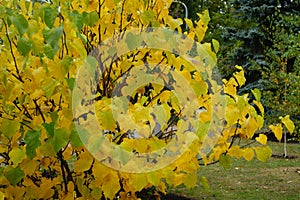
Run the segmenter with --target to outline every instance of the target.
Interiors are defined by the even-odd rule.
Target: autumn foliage
[[[107,198],[136,199],[136,192],[146,188],[153,188],[165,194],[167,186],[177,186],[182,184],[190,188],[197,184],[197,171],[200,166],[218,162],[226,168],[230,163],[232,157],[250,160],[256,155],[259,160],[266,161],[271,154],[271,149],[266,145],[267,137],[261,133],[257,139],[260,145],[241,146],[236,142],[242,139],[251,139],[264,124],[264,109],[260,101],[260,91],[255,89],[251,92],[254,99],[249,99],[249,94],[237,95],[237,91],[245,82],[243,68],[236,65],[236,71],[229,80],[219,80],[216,68],[216,53],[219,47],[218,42],[214,40],[210,43],[201,43],[209,22],[208,11],[199,15],[199,21],[184,20],[190,29],[184,33],[181,28],[183,20],[172,17],[167,13],[172,0],[144,0],[54,1],[50,4],[22,1],[1,1],[0,6],[0,53],[2,69],[0,76],[0,162],[0,197],[11,199],[72,199],[76,198],[89,199]],[[207,185],[207,181],[204,177],[199,180],[202,185]]]

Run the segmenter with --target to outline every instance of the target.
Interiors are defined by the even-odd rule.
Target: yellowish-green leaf
[[[232,162],[232,157],[230,155],[226,154],[227,155],[222,154],[221,156],[220,154],[219,162],[222,167],[226,170],[227,169],[231,166]]]
[[[212,42],[214,49],[215,53],[217,53],[219,49],[220,44],[219,43],[217,40],[213,39],[212,38]]]
[[[259,134],[259,137],[254,138],[257,140],[255,141],[257,141],[264,145],[266,145],[267,141],[267,136],[263,134]]]
[[[282,122],[291,134],[292,132],[293,134],[293,132],[295,128],[295,126],[292,120],[290,120],[290,115],[286,115],[285,117],[281,118],[280,118]]]
[[[2,132],[6,137],[10,138],[18,132],[20,128],[20,123],[16,120],[3,119],[1,126],[1,128],[0,132]]]
[[[257,101],[260,101],[261,97],[261,93],[259,89],[256,88],[252,90],[251,91]]]
[[[269,128],[271,129],[278,141],[281,141],[282,137],[282,125],[280,124],[276,124],[278,125],[273,126],[275,125],[270,125]]]
[[[205,176],[201,176],[200,180],[200,184],[203,186],[206,191],[209,191],[210,187],[209,183],[206,177]]]
[[[271,158],[272,152],[271,148],[267,146],[262,146],[264,147],[253,147],[256,153],[257,159],[261,161],[266,162],[268,158],[269,160],[270,156]]]
[[[17,148],[13,148],[9,153],[10,160],[13,162],[13,166],[16,167],[22,160],[26,158],[26,153],[24,149]]]
[[[191,188],[195,186],[197,182],[197,176],[196,172],[192,173],[189,173],[185,176],[183,180],[183,184],[188,188]]]

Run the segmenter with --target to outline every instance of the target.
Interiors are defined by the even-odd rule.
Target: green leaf
[[[26,135],[24,139],[26,144],[26,153],[29,158],[32,159],[36,156],[36,148],[40,146],[41,145],[40,138],[40,131],[34,130],[29,130],[26,134]]]
[[[99,17],[98,18],[98,13],[95,11],[93,11],[89,13],[85,12],[83,12],[84,23],[91,27],[98,21]]]
[[[72,20],[73,23],[77,26],[78,30],[82,30],[81,29],[83,26],[84,22],[84,18],[82,14],[81,14],[76,10],[75,10],[71,12],[70,16]]]
[[[68,130],[61,128],[54,131],[54,137],[52,138],[51,143],[53,147],[55,152],[57,152],[62,148],[66,146],[68,142]]]
[[[70,140],[71,144],[75,146],[77,148],[81,147],[82,145],[83,147],[83,144],[77,132],[78,131],[73,130],[71,131]]]
[[[222,167],[226,170],[227,169],[231,166],[232,162],[232,158],[231,156],[226,154],[227,155],[222,154],[221,156],[220,154],[219,162]]]
[[[7,166],[4,171],[5,175],[5,176],[12,185],[14,186],[22,180],[25,174],[24,173],[19,167],[14,168],[10,166]]]
[[[28,26],[28,22],[25,17],[21,14],[19,14],[12,16],[12,18],[11,19],[13,24],[16,28],[20,34],[22,36],[27,30]]]
[[[28,38],[22,37],[18,40],[17,47],[18,51],[24,56],[28,54],[30,51],[32,47],[32,43]]]
[[[75,78],[68,78],[70,79],[66,78],[65,79],[70,90],[73,91],[74,86],[75,82]]]
[[[51,46],[50,44],[45,44],[44,47],[44,52],[46,56],[50,59],[54,59],[54,56],[56,52]]]
[[[50,29],[46,28],[42,31],[44,39],[46,43],[51,45],[52,49],[56,49],[55,47],[59,46],[59,40],[63,33],[63,27],[61,26],[59,27]]]
[[[58,15],[58,10],[56,9],[54,9],[50,7],[45,7],[44,10],[44,21],[46,25],[50,28],[52,28],[55,21]]]
[[[48,136],[53,137],[54,135],[55,122],[51,122],[49,123],[44,123],[43,126],[45,128],[47,132]]]
[[[13,136],[18,132],[20,128],[20,124],[19,122],[15,120],[3,119],[1,126],[1,131],[7,138],[11,138]]]
[[[133,33],[129,32],[126,37],[125,42],[126,42],[129,49],[129,50],[133,50],[139,47],[140,47],[140,46],[142,42],[142,37],[139,35],[134,35]]]

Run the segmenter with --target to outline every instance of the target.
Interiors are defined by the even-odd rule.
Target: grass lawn
[[[189,190],[183,187],[171,188],[169,192],[189,197],[196,200],[203,199],[212,199],[220,200],[229,199],[236,200],[240,199],[245,200],[257,199],[284,200],[286,199],[291,200],[300,200],[300,144],[288,144],[287,150],[288,156],[295,156],[298,158],[289,159],[274,157],[270,158],[266,163],[257,160],[256,158],[249,162],[243,159],[234,160],[231,167],[229,169],[225,170],[218,164],[203,167],[199,172],[199,178],[203,175],[208,179],[210,186],[210,190],[206,191],[202,186],[198,185],[196,187]],[[269,145],[272,149],[274,155],[283,155],[283,143],[269,142]]]

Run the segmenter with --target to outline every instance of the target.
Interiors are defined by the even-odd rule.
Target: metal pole
[[[183,5],[184,9],[185,9],[185,18],[188,18],[188,9],[185,3],[182,2],[178,0],[174,0],[174,3],[181,3],[179,4]],[[186,31],[188,28],[187,23],[186,25]]]

